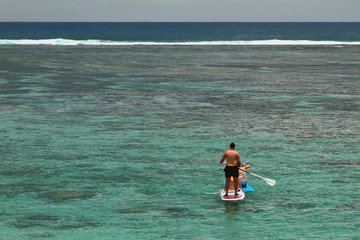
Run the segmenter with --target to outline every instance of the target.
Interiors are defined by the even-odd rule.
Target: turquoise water
[[[359,96],[360,82],[360,48],[355,46],[94,46],[0,46],[0,202],[0,239],[254,239],[358,239],[360,224]],[[277,180],[273,188],[260,179],[248,175],[249,183],[256,191],[248,194],[242,202],[223,202],[218,195],[224,178],[223,167],[218,163],[231,142],[235,142],[243,162],[250,160],[251,172]]]

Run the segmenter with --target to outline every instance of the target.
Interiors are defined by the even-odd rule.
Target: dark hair
[[[231,143],[230,146],[231,149],[235,149],[235,143]]]

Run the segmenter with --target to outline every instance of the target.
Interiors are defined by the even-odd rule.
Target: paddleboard
[[[244,186],[246,187],[242,186],[244,192],[254,192],[254,188],[253,188],[248,185]],[[226,181],[223,182],[224,187],[225,187]]]
[[[245,197],[245,193],[241,191],[238,191],[238,195],[240,196],[235,196],[235,191],[233,190],[229,190],[228,192],[228,196],[223,196],[225,195],[225,191],[223,190],[221,190],[221,194],[220,195],[222,199],[222,200],[227,201],[232,201],[243,200]]]
[[[247,185],[243,186],[242,187],[243,191],[246,192],[254,192],[254,188],[251,187]]]

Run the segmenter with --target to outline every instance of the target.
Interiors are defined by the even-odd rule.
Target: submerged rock
[[[44,195],[49,199],[54,200],[66,200],[81,199],[85,199],[90,198],[96,195],[95,193],[91,192],[87,192],[69,191],[59,191],[55,192],[49,192]]]

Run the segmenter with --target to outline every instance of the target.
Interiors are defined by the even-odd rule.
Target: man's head
[[[230,145],[230,149],[234,150],[235,148],[235,143],[231,143]]]

